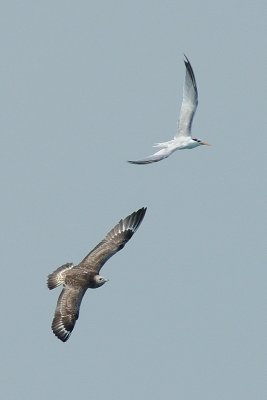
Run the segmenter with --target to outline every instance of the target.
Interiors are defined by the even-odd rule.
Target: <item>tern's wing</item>
[[[181,108],[180,113],[178,125],[178,131],[174,138],[176,138],[179,136],[191,136],[191,128],[192,122],[198,103],[198,94],[196,82],[193,70],[191,65],[189,61],[185,55],[184,64],[185,62],[186,71],[185,80],[183,90],[183,99]]]
[[[160,161],[169,156],[172,152],[169,148],[164,148],[160,150],[152,155],[148,156],[143,159],[137,160],[128,160],[129,163],[134,164],[139,164],[139,165],[152,163]]]
[[[79,311],[81,302],[85,292],[87,288],[79,287],[73,287],[68,285],[64,286],[64,287],[59,297],[54,317],[52,324],[52,329],[55,335],[63,342],[67,341],[72,331],[79,316]]]
[[[128,216],[124,219],[119,221],[119,222],[106,236],[81,262],[79,265],[82,268],[87,269],[97,274],[98,274],[100,270],[107,260],[124,247],[138,228],[142,221],[146,212],[146,208],[142,208]]]

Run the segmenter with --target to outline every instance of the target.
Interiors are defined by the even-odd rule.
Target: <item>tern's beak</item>
[[[203,141],[200,143],[203,145],[211,146],[212,145],[207,142]]]

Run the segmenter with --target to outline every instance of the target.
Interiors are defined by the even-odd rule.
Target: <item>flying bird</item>
[[[92,251],[76,266],[72,263],[67,263],[56,269],[53,273],[48,276],[47,284],[49,289],[53,289],[62,284],[63,288],[59,296],[52,324],[52,329],[55,335],[63,342],[67,341],[72,331],[79,316],[79,311],[82,299],[85,293],[88,288],[97,288],[105,284],[108,280],[98,274],[107,260],[124,247],[138,228],[142,221],[146,212],[146,208],[142,208],[135,212],[120,221]]]
[[[193,119],[198,103],[198,92],[194,73],[191,65],[186,55],[184,61],[186,70],[185,80],[183,90],[183,96],[178,125],[178,130],[174,138],[169,141],[160,143],[156,143],[153,147],[157,147],[161,149],[153,154],[143,159],[134,161],[128,161],[129,163],[136,164],[147,164],[157,162],[171,155],[175,150],[190,149],[202,145],[210,145],[210,144],[201,140],[191,136],[191,128]]]

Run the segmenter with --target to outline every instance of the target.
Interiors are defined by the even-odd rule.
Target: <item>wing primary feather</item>
[[[144,217],[146,212],[146,208],[144,207],[132,213],[132,214],[121,220],[110,230],[102,241],[83,259],[79,265],[83,269],[98,273],[107,260],[124,247],[139,227]]]
[[[196,92],[196,96],[198,93],[197,86],[195,77],[192,66],[191,65],[186,55],[184,55],[185,59],[184,62],[187,70],[189,74],[193,85]]]
[[[55,335],[63,342],[67,341],[73,330],[77,319],[78,319],[80,306],[82,299],[86,291],[86,288],[76,288],[69,286],[64,286],[58,299],[57,306],[55,312],[54,318],[52,324],[52,329]]]

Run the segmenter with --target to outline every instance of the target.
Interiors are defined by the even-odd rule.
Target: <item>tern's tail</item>
[[[168,147],[169,143],[170,142],[163,142],[159,143],[155,143],[153,146],[153,147],[166,148]]]

